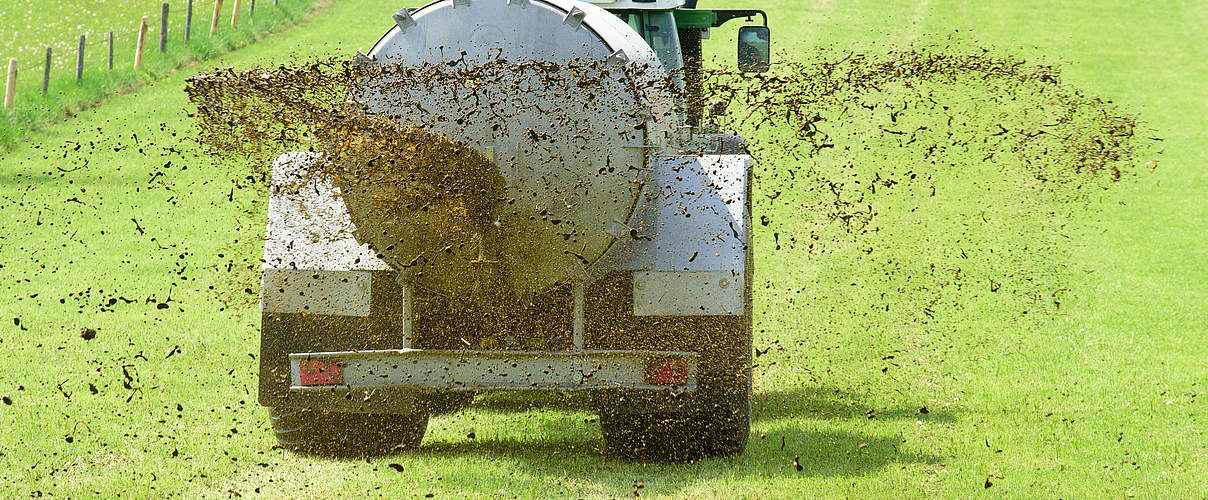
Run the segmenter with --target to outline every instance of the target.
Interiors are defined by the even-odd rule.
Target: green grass
[[[757,359],[752,441],[743,456],[688,465],[634,464],[606,459],[593,417],[562,398],[494,396],[463,413],[433,419],[423,450],[364,462],[314,459],[275,450],[264,410],[255,404],[259,314],[249,300],[219,301],[210,287],[229,289],[227,264],[258,266],[254,239],[261,230],[259,191],[193,153],[181,89],[185,70],[34,134],[0,159],[0,282],[8,298],[3,315],[21,319],[0,327],[0,394],[12,399],[0,408],[0,491],[6,496],[51,493],[61,496],[424,496],[634,496],[695,497],[907,496],[1118,497],[1197,497],[1208,491],[1205,387],[1208,374],[1208,275],[1207,134],[1201,125],[1208,111],[1208,45],[1202,43],[1208,8],[1196,2],[1140,3],[796,2],[767,2],[776,47],[802,55],[821,47],[872,50],[945,36],[956,29],[985,45],[1063,64],[1068,82],[1138,113],[1165,139],[1160,167],[1092,195],[1088,206],[1020,196],[1011,171],[971,170],[937,179],[938,200],[898,193],[883,199],[882,231],[867,241],[903,270],[886,277],[886,264],[851,247],[815,256],[798,249],[776,250],[766,231],[757,234],[756,348],[770,350]],[[224,57],[219,64],[241,66],[365,49],[385,30],[396,7],[366,0],[338,2],[307,23]],[[930,263],[956,263],[954,227],[984,210],[999,220],[972,228],[969,273],[1030,270],[1042,286],[1068,286],[1060,307],[1028,303],[1023,292],[1002,295],[941,285],[949,274],[926,272]],[[808,220],[785,206],[759,205],[785,235],[804,234]],[[871,166],[900,169],[912,159],[859,156]],[[732,36],[717,32],[710,42],[716,52],[732,58]],[[832,155],[815,159],[820,168],[833,168],[845,159]],[[908,203],[923,203],[922,214],[890,210]],[[1059,237],[1035,225],[1067,222]],[[1049,216],[1036,210],[1074,208],[1075,214]],[[99,329],[95,340],[79,338],[83,326]],[[938,296],[932,318],[917,311]],[[1010,259],[989,256],[990,248],[1005,249]],[[764,182],[757,197],[776,187]],[[1035,240],[1041,251],[1022,251]]]
[[[74,68],[78,36],[82,34],[93,44],[102,44],[107,31],[113,31],[118,38],[130,38],[136,33],[141,16],[148,16],[150,40],[158,42],[161,0],[76,0],[64,2],[44,2],[33,0],[9,0],[0,10],[0,26],[7,28],[0,38],[0,56],[5,60],[13,56],[23,62],[43,62],[45,46],[54,48],[56,66],[69,69]],[[192,35],[207,34],[212,13],[213,1],[195,0]],[[183,36],[187,1],[170,1],[169,32]],[[223,15],[230,19],[229,4]],[[89,46],[94,50],[101,46]]]
[[[0,148],[5,148],[27,136],[30,131],[77,112],[113,94],[155,81],[176,68],[212,57],[252,42],[266,33],[295,21],[314,8],[314,0],[286,0],[273,7],[271,0],[259,0],[254,16],[247,13],[248,2],[244,2],[239,26],[233,30],[229,25],[233,0],[224,4],[217,33],[210,37],[209,28],[213,15],[213,1],[194,1],[194,15],[188,43],[184,40],[187,1],[170,0],[168,40],[165,52],[159,53],[161,0],[142,0],[50,2],[13,0],[0,7],[0,26],[7,30],[0,41],[0,60],[6,73],[10,57],[18,59],[18,82],[15,106],[8,110],[0,109]],[[138,28],[143,15],[149,17],[142,67],[133,69]],[[75,73],[78,50],[78,36],[86,35],[83,78],[77,81]],[[42,95],[46,46],[52,47],[52,63],[47,95]],[[109,49],[106,34],[114,32],[114,62],[112,71],[108,66]]]

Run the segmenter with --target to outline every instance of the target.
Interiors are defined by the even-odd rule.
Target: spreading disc
[[[345,195],[359,236],[395,268],[409,269],[419,282],[439,291],[454,293],[483,284],[483,267],[490,267],[501,287],[517,295],[541,291],[583,273],[606,252],[634,212],[641,186],[649,172],[648,153],[670,140],[670,97],[659,85],[667,76],[650,47],[621,20],[600,8],[574,0],[443,0],[393,16],[396,24],[369,52],[370,63],[399,70],[369,78],[352,96],[371,111],[474,149],[496,168],[503,185],[501,193],[492,193],[494,224],[472,242],[430,249],[409,233],[425,231],[414,224],[429,224],[421,217],[403,221],[382,220],[386,211],[374,211],[364,201],[383,197]]]

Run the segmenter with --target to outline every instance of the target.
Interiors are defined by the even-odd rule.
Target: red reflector
[[[647,383],[654,385],[671,385],[682,384],[687,380],[688,372],[688,364],[686,360],[680,359],[647,359],[644,372]]]
[[[317,360],[303,360],[299,362],[300,376],[300,385],[305,386],[328,385],[343,385],[343,378],[339,360],[319,359]]]

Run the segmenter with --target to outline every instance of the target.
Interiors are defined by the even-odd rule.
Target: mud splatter
[[[436,293],[420,293],[416,343],[422,348],[539,350],[568,348],[570,288],[529,263],[557,260],[543,235],[556,235],[571,244],[555,248],[589,266],[599,255],[574,253],[591,245],[591,229],[571,206],[587,200],[588,212],[608,209],[607,203],[591,206],[596,186],[624,205],[634,193],[616,186],[642,183],[652,157],[697,154],[705,141],[732,140],[758,160],[753,219],[756,262],[794,254],[819,270],[811,280],[795,269],[756,271],[756,298],[820,317],[861,318],[843,327],[933,329],[970,308],[1011,312],[1022,320],[1059,309],[1069,291],[1061,279],[1066,253],[1063,230],[1093,193],[1137,171],[1151,141],[1139,136],[1139,121],[1110,103],[1065,86],[1056,68],[982,50],[927,48],[872,54],[822,52],[806,62],[781,63],[765,75],[687,66],[689,75],[587,62],[558,65],[501,61],[408,66],[333,61],[208,75],[191,80],[187,91],[196,105],[203,141],[218,152],[268,159],[295,148],[323,153],[297,176],[299,189],[326,181],[339,188],[356,227],[353,236],[398,271],[406,270]],[[716,402],[698,404],[719,429],[747,421],[725,401],[745,400],[751,379],[777,363],[771,355],[753,366],[742,317],[640,318],[633,315],[632,281],[621,272],[598,279],[588,290],[587,346],[600,349],[696,349],[700,344],[714,347],[701,364]],[[648,415],[618,411],[642,403],[643,395],[609,394],[595,400],[610,453],[647,458],[652,451],[681,450],[687,460],[741,444],[713,441],[696,448],[679,444],[691,433],[692,410]],[[882,356],[880,372],[892,377],[900,356],[944,357],[946,353],[932,335]],[[645,159],[614,161],[607,146],[612,139],[632,140],[637,129],[657,143]],[[549,178],[509,173],[536,157],[557,163]],[[617,128],[594,129],[579,116],[604,109]],[[496,133],[524,137],[505,159],[498,158]],[[637,101],[599,102],[616,79]],[[952,212],[972,196],[996,201],[976,213]],[[576,144],[578,156],[556,149],[559,142]],[[681,80],[700,82],[698,95],[680,86]],[[388,348],[393,340],[375,336],[365,342]],[[831,327],[816,321],[815,339]],[[807,360],[793,360],[812,375]],[[558,208],[549,199],[573,200]],[[517,286],[517,277],[540,276]]]
[[[755,199],[757,229],[772,235],[775,250],[825,253],[857,243],[882,229],[874,220],[901,200],[953,196],[938,190],[937,180],[979,174],[1015,179],[1022,194],[1063,202],[1085,199],[1088,187],[1105,187],[1138,170],[1149,140],[1139,136],[1137,119],[1108,102],[1067,87],[1057,68],[960,46],[893,51],[881,54],[821,53],[804,62],[779,63],[766,75],[705,68],[700,95],[685,94],[673,76],[641,75],[643,68],[626,68],[631,81],[650,82],[676,104],[661,116],[704,115],[699,131],[743,131],[760,166],[756,181],[762,194]],[[521,232],[506,221],[541,218],[546,224],[530,233],[551,231],[576,242],[582,234],[552,227],[575,224],[571,214],[553,214],[543,205],[507,214],[517,188],[498,175],[483,151],[433,131],[452,126],[496,130],[509,126],[525,98],[532,99],[531,80],[540,80],[541,96],[579,95],[566,101],[567,110],[589,105],[597,97],[587,92],[610,74],[597,63],[563,66],[540,63],[445,64],[409,67],[327,60],[294,66],[221,72],[192,80],[187,90],[197,106],[203,141],[219,152],[268,158],[298,147],[325,153],[326,157],[305,175],[331,177],[343,189],[356,226],[371,228],[356,235],[394,267],[441,269],[429,276],[454,277],[435,287],[443,291],[499,288],[502,274],[526,258],[507,255],[498,242],[499,232]],[[435,112],[405,99],[439,87],[444,93],[462,93],[471,104]],[[541,109],[546,115],[540,125],[529,129],[533,145],[542,141],[534,129],[565,126],[586,130],[565,111]],[[403,96],[384,114],[352,103],[367,94]],[[642,127],[642,109],[616,109],[636,128]],[[811,224],[785,223],[784,211],[800,212]],[[995,293],[1013,276],[985,278]],[[504,80],[505,84],[477,91],[480,82]],[[958,282],[963,278],[948,271],[945,281]],[[598,154],[583,137],[584,151]],[[399,238],[409,230],[423,237]],[[983,212],[983,224],[994,224]]]
[[[1088,197],[1153,165],[1143,124],[1114,104],[1069,88],[1056,69],[981,50],[920,49],[881,54],[823,53],[804,63],[779,64],[764,76],[709,69],[700,97],[679,95],[673,80],[659,88],[684,102],[664,113],[672,116],[693,106],[703,111],[702,130],[741,132],[759,162],[754,200],[755,255],[760,266],[783,254],[805,264],[792,269],[756,268],[756,309],[773,302],[822,321],[797,346],[756,339],[756,376],[778,363],[792,363],[815,381],[827,369],[816,359],[783,355],[816,346],[826,334],[826,317],[858,317],[843,328],[875,328],[889,324],[920,328],[944,328],[985,308],[1007,308],[1019,322],[1059,310],[1070,291],[1060,276],[1068,266],[1066,225],[1079,222]],[[426,268],[417,257],[452,258],[466,270],[501,259],[488,245],[496,219],[509,214],[510,186],[495,173],[487,148],[448,137],[422,117],[410,123],[353,106],[345,97],[367,70],[355,64],[327,61],[288,67],[216,72],[190,83],[205,145],[241,170],[229,171],[230,195],[211,203],[246,212],[242,234],[205,269],[234,276],[223,296],[242,306],[257,299],[264,208],[248,200],[268,191],[270,159],[287,150],[322,151],[327,157],[302,177],[330,179],[350,194],[363,190],[365,203],[352,212],[360,226],[379,219],[398,225],[382,230],[420,229],[432,237],[420,247],[403,250],[372,234],[357,235],[396,267]],[[569,289],[555,285],[492,309],[477,309],[454,298],[432,295],[430,309],[450,311],[443,324],[429,324],[428,342],[453,349],[463,340],[481,348],[565,348]],[[194,280],[202,270],[184,264],[193,256],[167,223],[137,219],[120,229],[145,244],[149,256],[114,269],[133,272],[137,265],[159,266],[167,277],[160,293],[136,296],[119,288],[82,285],[62,298],[22,294],[17,301],[53,301],[90,320],[122,308],[144,308],[148,315],[178,311],[189,305],[179,284]],[[167,209],[182,212],[174,178],[198,158],[170,144],[151,144],[137,134],[112,129],[41,151],[64,161],[36,178],[66,181],[90,174],[89,155],[109,151],[163,158],[163,166],[135,184]],[[134,368],[190,356],[174,344],[147,355],[129,334],[107,326],[87,346],[127,344],[88,361],[99,387],[80,378],[49,381],[49,393],[74,405],[89,395],[131,401],[155,386]],[[662,346],[724,336],[735,324],[690,319],[659,335],[649,334],[669,322],[600,315],[589,326],[606,335],[634,332],[616,345]],[[19,196],[5,202],[28,212],[30,225],[53,231],[64,246],[84,243],[65,218],[95,217],[106,201],[99,193],[68,187],[53,207],[27,207]],[[539,81],[576,96],[563,111],[553,110],[542,126],[572,123],[575,106],[590,104],[584,90],[606,70],[584,65],[580,74]],[[423,83],[471,90],[486,69],[396,68]],[[520,220],[541,220],[557,238],[579,239],[585,231],[559,228],[574,214],[536,205],[512,215]],[[488,267],[486,272],[428,273],[458,276],[466,290],[487,290],[508,279]],[[509,325],[528,336],[517,340],[450,335],[482,324]],[[623,301],[631,285],[626,277],[610,276],[590,296]],[[942,339],[901,344],[901,351],[938,358],[951,355]],[[38,275],[22,277],[19,288],[70,266],[70,257],[52,260],[43,253],[26,257],[54,262]],[[943,203],[943,199],[1013,200],[972,212]],[[530,76],[566,71],[532,64],[492,69]],[[899,351],[872,368],[891,377],[905,356]],[[526,155],[550,146],[542,130],[532,129]],[[618,117],[636,127],[653,118],[624,107]],[[46,327],[24,317],[13,319],[13,332]],[[52,341],[29,341],[30,350],[54,350]],[[20,406],[32,398],[5,395],[3,404]],[[604,166],[602,174],[630,170],[618,163]],[[179,420],[183,411],[178,403],[163,416]],[[66,333],[88,339],[81,322]],[[76,441],[92,442],[82,427]],[[903,241],[902,233],[916,233],[916,241]],[[514,153],[496,150],[494,161]]]

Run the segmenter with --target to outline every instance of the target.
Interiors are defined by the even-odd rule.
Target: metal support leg
[[[406,349],[412,348],[413,326],[413,304],[414,288],[410,278],[409,272],[403,271],[398,274],[395,281],[402,287],[403,297],[400,314],[402,315],[403,329],[401,343],[401,348]]]
[[[585,293],[586,281],[575,281],[573,285],[574,304],[573,305],[573,342],[576,349],[580,350],[584,350],[584,337]]]

